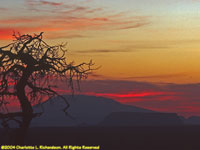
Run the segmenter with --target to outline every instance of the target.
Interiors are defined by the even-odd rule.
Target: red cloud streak
[[[132,97],[132,98],[136,97],[140,97],[153,96],[160,96],[158,95],[162,96],[161,95],[171,94],[173,93],[161,92],[143,92],[139,93],[134,93],[120,94],[105,93],[98,93],[95,95],[100,96],[112,97],[121,98],[128,98]]]
[[[82,93],[88,95],[101,96],[111,98],[121,103],[128,104],[144,108],[149,109],[156,111],[163,112],[173,112],[177,113],[186,117],[188,117],[192,115],[200,115],[200,105],[198,104],[189,102],[187,98],[184,95],[184,93],[176,92],[163,92],[158,91],[148,92],[143,91],[143,92],[128,93],[124,94],[118,93],[92,93],[94,92]]]
[[[23,34],[24,34],[32,32],[36,33],[34,32],[49,31],[59,31],[62,29],[58,27],[49,27],[45,26],[41,26],[39,27],[14,27],[12,28],[0,27],[0,40],[12,40],[13,38],[12,36],[14,32],[19,32]]]

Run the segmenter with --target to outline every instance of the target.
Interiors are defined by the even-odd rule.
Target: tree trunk
[[[28,132],[29,127],[32,119],[33,114],[33,110],[32,107],[25,94],[25,90],[23,89],[19,89],[18,94],[17,92],[17,96],[20,102],[22,111],[23,113],[22,122],[21,126],[14,131],[13,140],[15,141],[13,141],[15,145],[21,145],[25,144],[24,141],[25,143],[25,138]]]
[[[26,135],[27,135],[28,130],[33,116],[33,110],[31,104],[28,99],[25,92],[25,87],[27,84],[28,79],[31,74],[31,71],[27,68],[24,72],[22,76],[22,77],[18,83],[16,87],[17,93],[17,97],[20,103],[21,107],[23,113],[22,122],[21,126],[17,129],[16,130],[14,137],[14,144],[24,144]]]

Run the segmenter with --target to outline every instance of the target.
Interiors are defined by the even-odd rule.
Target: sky
[[[67,42],[68,56],[68,60],[77,63],[90,61],[92,59],[96,65],[101,67],[90,75],[87,82],[83,81],[82,93],[100,96],[110,97],[123,103],[165,112],[176,112],[181,115],[187,116],[196,115],[200,115],[200,101],[199,97],[200,85],[200,63],[199,59],[200,55],[200,0],[117,0],[113,1],[109,0],[16,0],[0,0],[0,45],[5,45],[13,41],[12,35],[14,31],[23,34],[31,34],[44,32],[44,40],[53,45],[58,43]]]

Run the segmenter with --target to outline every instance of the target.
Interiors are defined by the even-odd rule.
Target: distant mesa
[[[162,126],[179,125],[183,125],[183,124],[182,120],[178,117],[176,113],[155,113],[147,112],[149,113],[137,112],[114,112],[107,116],[99,125],[100,126]]]
[[[153,126],[166,125],[178,125],[183,124],[182,120],[174,113],[160,113],[150,110],[137,107],[128,105],[125,105],[108,98],[92,96],[81,95],[77,95],[71,99],[66,94],[65,98],[69,99],[70,107],[68,110],[70,116],[66,116],[62,111],[65,106],[65,102],[60,99],[56,98],[46,101],[43,105],[45,113],[41,117],[37,118],[32,121],[32,126],[140,126],[149,125]],[[33,110],[38,111],[39,109],[35,107]]]
[[[80,95],[76,95],[72,98],[68,95],[64,95],[68,101],[70,105],[69,109],[67,111],[68,115],[65,114],[63,110],[66,106],[66,103],[61,99],[57,97],[46,101],[42,105],[43,107],[33,106],[34,112],[42,112],[44,109],[44,113],[39,117],[33,119],[31,123],[31,127],[65,127],[69,126],[73,127],[88,126],[141,126],[148,125],[146,126],[174,125],[178,125],[183,124],[184,118],[179,117],[174,113],[161,113],[146,109],[137,107],[130,105],[125,105],[108,98],[92,96]]]
[[[96,125],[103,121],[105,117],[114,112],[144,112],[148,113],[150,112],[154,112],[154,111],[137,107],[128,105],[125,105],[108,98],[100,97],[93,96],[79,95],[74,96],[74,98],[70,98],[70,96],[66,95],[65,97],[67,98],[70,105],[69,109],[66,111],[70,114],[67,117],[63,111],[62,112],[63,109],[66,105],[64,101],[58,98],[55,98],[47,101],[43,103],[44,114],[43,115],[39,117],[34,119],[31,124],[35,127],[36,126],[89,126]],[[37,107],[33,107],[36,112],[40,112],[41,108]]]
[[[186,119],[184,119],[184,124],[189,125],[200,125],[200,116],[192,116]]]

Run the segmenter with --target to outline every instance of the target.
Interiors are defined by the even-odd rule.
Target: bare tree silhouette
[[[16,34],[13,35],[15,39],[12,43],[6,46],[0,48],[0,110],[1,108],[0,119],[2,120],[2,124],[5,128],[9,128],[9,121],[13,120],[19,124],[19,127],[16,133],[15,144],[23,144],[25,136],[26,135],[31,122],[32,118],[40,115],[41,114],[34,113],[32,108],[33,104],[40,104],[45,96],[51,97],[56,96],[60,96],[66,103],[65,113],[69,105],[65,98],[58,94],[55,89],[55,82],[52,82],[52,79],[58,78],[67,82],[67,84],[73,91],[73,81],[75,80],[79,82],[82,78],[86,78],[91,70],[91,67],[93,64],[91,60],[89,63],[83,63],[76,65],[72,62],[68,63],[66,57],[66,44],[62,44],[54,46],[48,45],[43,39],[43,31],[39,35],[30,35],[28,34],[24,35]],[[20,106],[21,111],[17,112],[9,112],[7,108],[8,104],[15,100],[16,99]]]

